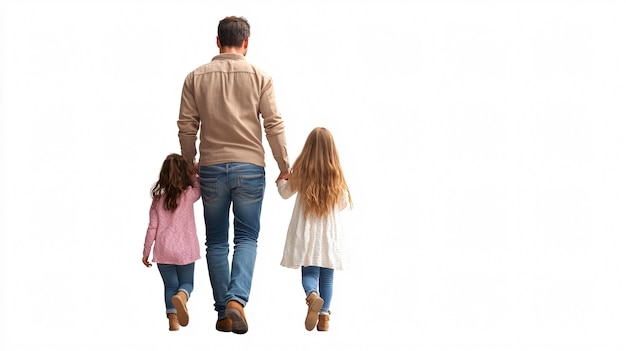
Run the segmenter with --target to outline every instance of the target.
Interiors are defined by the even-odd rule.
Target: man
[[[261,70],[245,60],[251,30],[246,18],[230,16],[220,21],[218,27],[217,46],[220,52],[211,62],[196,69],[187,76],[183,86],[178,124],[181,152],[190,164],[194,164],[196,153],[196,140],[199,130],[200,134],[198,171],[200,175],[206,230],[207,262],[218,319],[216,325],[216,330],[243,334],[249,330],[243,309],[248,301],[257,252],[257,242],[260,226],[260,216],[265,187],[265,167],[262,140],[263,128],[280,172],[278,179],[287,179],[290,166],[287,153],[283,121],[276,104],[272,79]],[[234,248],[231,267],[228,260],[229,248],[229,216],[231,203],[234,219]]]

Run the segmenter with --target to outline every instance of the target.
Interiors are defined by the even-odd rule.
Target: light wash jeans
[[[219,318],[225,317],[225,307],[228,301],[235,300],[245,306],[248,301],[256,258],[257,250],[257,243],[260,227],[260,217],[265,188],[265,171],[263,167],[247,163],[226,163],[216,165],[200,166],[199,172],[204,210],[204,215],[206,230],[206,258],[215,302],[214,306]],[[228,258],[230,246],[229,241],[230,208],[232,203],[234,231],[234,248],[231,267]]]
[[[162,277],[165,289],[164,296],[165,297],[166,313],[178,313],[172,302],[172,297],[180,290],[186,292],[188,297],[190,296],[193,290],[194,282],[194,274],[195,262],[185,265],[163,264],[156,264]]]
[[[323,305],[320,312],[329,312],[331,300],[332,300],[333,291],[334,269],[314,266],[301,267],[302,275],[302,284],[307,297],[313,292],[316,292],[324,301]]]

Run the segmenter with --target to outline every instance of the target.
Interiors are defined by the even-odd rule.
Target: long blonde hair
[[[289,179],[292,188],[297,191],[303,199],[305,217],[312,215],[325,219],[346,193],[348,202],[352,207],[352,200],[343,172],[332,134],[326,128],[318,127],[312,130],[306,140],[302,151],[293,164]]]

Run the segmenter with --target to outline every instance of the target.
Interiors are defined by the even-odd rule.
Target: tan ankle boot
[[[180,325],[184,327],[188,325],[189,321],[189,317],[187,308],[186,304],[188,300],[187,294],[182,290],[177,292],[177,294],[172,297],[172,302],[177,311],[177,315]]]
[[[308,306],[307,315],[305,321],[305,326],[306,330],[310,331],[314,329],[318,321],[318,314],[324,302],[322,298],[318,296],[318,294],[314,292],[309,295],[306,299],[306,302]]]
[[[238,334],[245,334],[248,330],[248,326],[244,311],[244,306],[237,301],[232,300],[227,303],[225,312],[227,317],[231,322],[231,332]]]
[[[179,330],[179,323],[178,319],[177,314],[173,313],[168,313],[167,315],[169,322],[169,330],[171,331],[175,331]]]
[[[327,314],[320,314],[319,317],[317,326],[317,330],[320,331],[328,331],[329,329],[329,315]]]
[[[225,317],[217,320],[216,325],[216,330],[223,332],[231,332],[232,330],[232,322],[229,318]]]

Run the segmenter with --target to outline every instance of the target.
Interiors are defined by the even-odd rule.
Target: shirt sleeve
[[[178,124],[179,131],[178,136],[182,155],[189,163],[193,163],[197,152],[196,145],[197,135],[200,124],[200,119],[194,95],[194,76],[192,71],[186,78],[183,85],[179,115]]]
[[[272,79],[268,78],[263,87],[260,100],[259,108],[263,121],[265,133],[274,158],[281,172],[287,172],[290,166],[287,151],[284,122],[277,106]]]
[[[156,201],[153,202],[150,208],[149,215],[149,219],[150,217],[148,228],[146,234],[144,243],[143,256],[148,257],[149,256],[154,242],[156,237],[156,233],[158,225],[158,218],[156,208]]]
[[[344,191],[344,195],[339,200],[337,204],[337,208],[340,212],[341,211],[347,208],[348,204],[348,193]]]
[[[199,176],[198,174],[194,174],[191,178],[192,178],[192,188],[190,189],[192,193],[191,193],[193,201],[194,202],[200,199],[201,195],[201,186],[199,182]]]
[[[291,197],[292,195],[296,193],[296,191],[292,190],[292,189],[288,181],[283,179],[280,179],[277,183],[277,188],[279,193],[283,199],[287,199]]]

